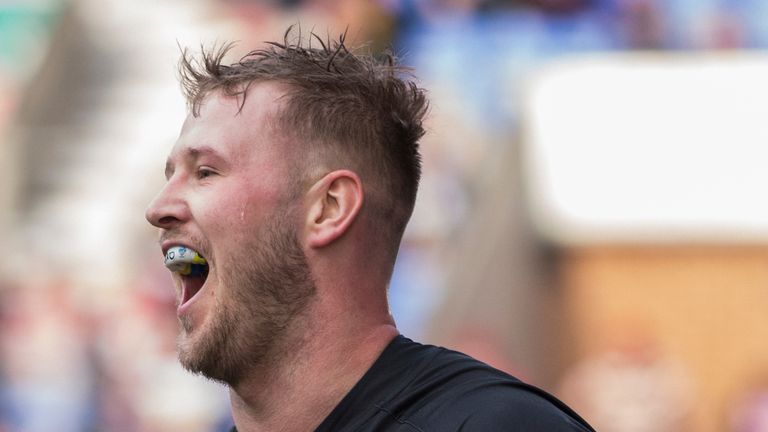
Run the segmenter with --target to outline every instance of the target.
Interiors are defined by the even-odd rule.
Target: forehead
[[[256,152],[262,155],[276,154],[280,149],[273,128],[273,120],[279,111],[285,90],[275,83],[255,83],[250,88],[243,103],[242,96],[238,97],[228,96],[219,91],[207,95],[201,104],[198,116],[189,115],[183,125],[179,138],[168,159],[173,160],[188,154],[190,149],[206,148],[226,156],[237,158],[247,157]]]

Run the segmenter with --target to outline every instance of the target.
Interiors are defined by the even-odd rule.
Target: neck
[[[302,332],[294,332],[293,343],[287,343],[278,358],[267,366],[249,372],[244,379],[232,386],[230,392],[233,416],[239,432],[280,431],[284,432],[313,430],[322,422],[372,365],[387,345],[398,333],[389,315],[373,316],[361,323],[359,315],[355,320],[340,320],[338,313],[331,313],[335,308],[318,302],[310,307]]]

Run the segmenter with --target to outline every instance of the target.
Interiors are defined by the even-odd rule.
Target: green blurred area
[[[66,1],[48,1],[46,2],[20,2],[0,3],[0,68],[4,73],[14,76],[27,73],[30,69],[30,65],[39,57],[40,47],[45,45],[65,7]]]

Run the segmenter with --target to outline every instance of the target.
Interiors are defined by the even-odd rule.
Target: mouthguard
[[[164,264],[170,271],[178,273],[185,276],[200,276],[204,274],[207,266],[207,261],[195,250],[182,246],[174,246],[167,251],[165,257]]]

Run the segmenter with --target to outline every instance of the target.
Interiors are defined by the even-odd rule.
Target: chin
[[[238,382],[238,375],[242,369],[235,360],[239,357],[231,352],[232,328],[235,324],[227,312],[219,309],[204,314],[200,313],[185,315],[180,318],[182,328],[178,338],[178,357],[181,364],[188,371],[228,385]]]

